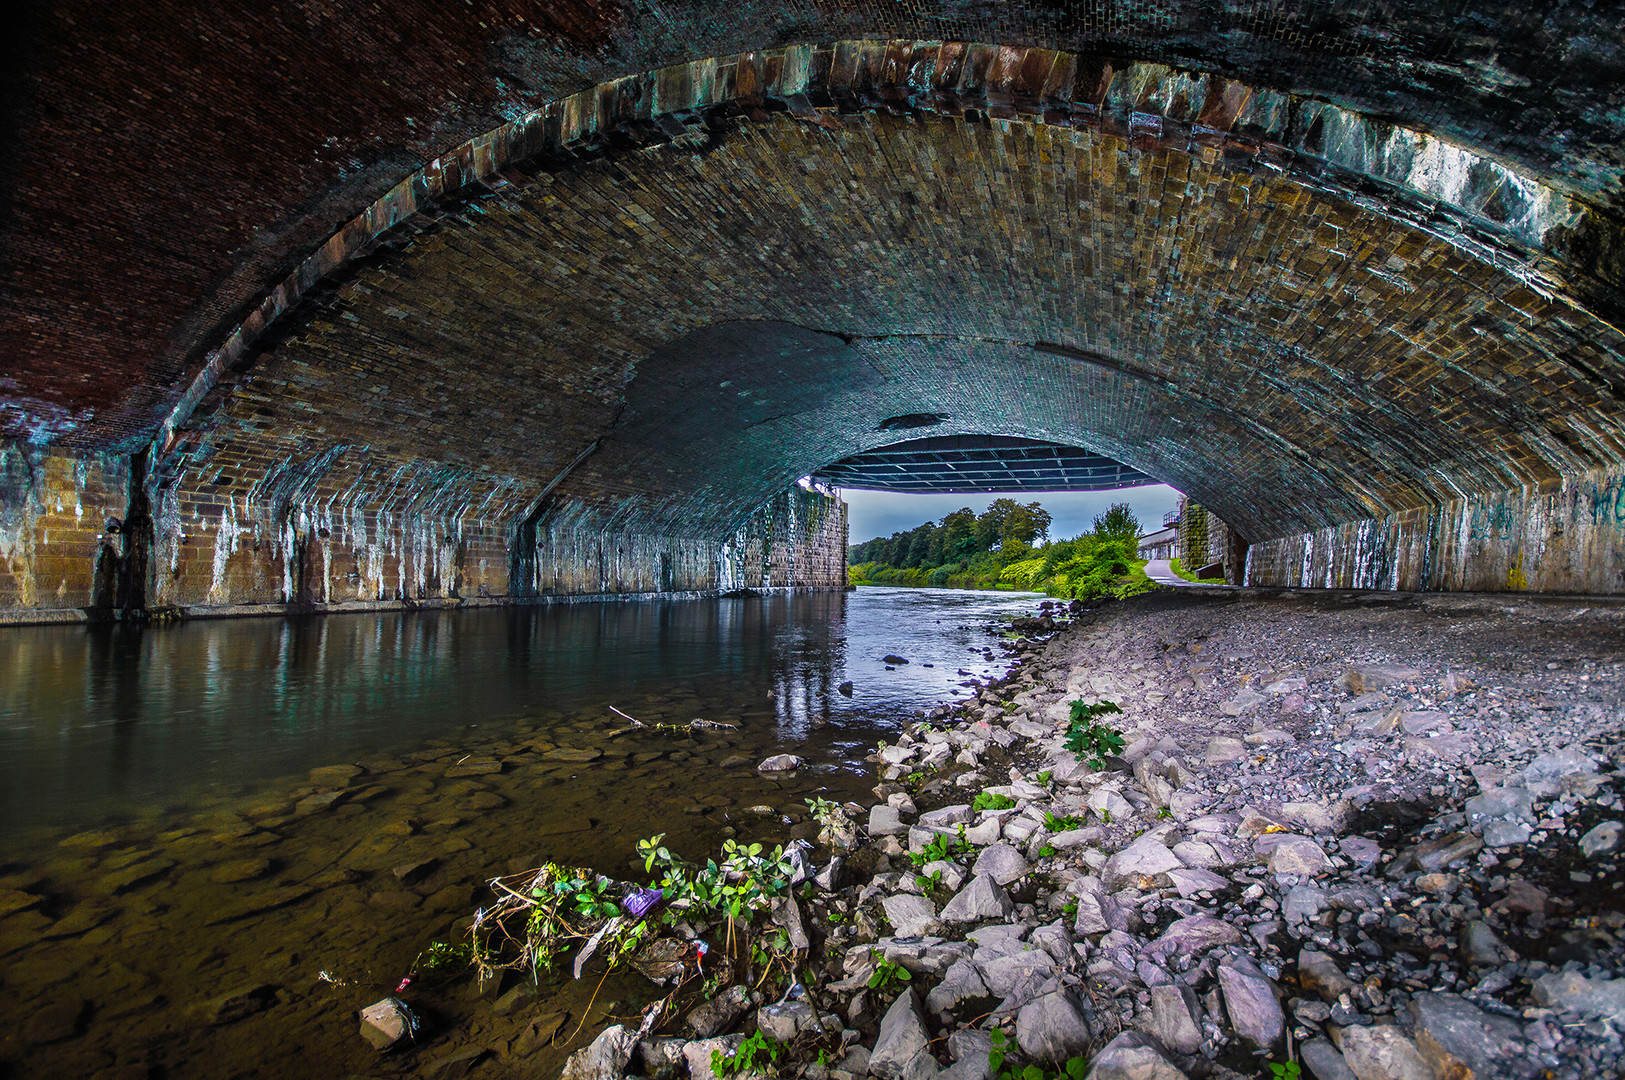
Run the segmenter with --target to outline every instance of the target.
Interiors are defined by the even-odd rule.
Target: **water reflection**
[[[791,745],[816,763],[839,764],[913,710],[946,699],[962,667],[982,675],[993,667],[970,649],[986,644],[985,623],[1030,603],[1030,596],[869,588],[855,594],[825,593],[712,600],[196,622],[152,628],[13,627],[0,633],[0,833],[47,825],[72,826],[174,806],[206,793],[235,792],[321,765],[441,739],[458,739],[472,726],[492,735],[525,722],[572,723],[614,704],[647,722],[684,722],[697,716],[733,723]],[[889,672],[879,658],[891,652],[907,656],[912,663]],[[836,691],[848,679],[857,685],[852,698]]]

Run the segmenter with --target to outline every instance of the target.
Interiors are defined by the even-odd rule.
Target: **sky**
[[[1163,513],[1177,509],[1180,493],[1166,485],[1157,484],[1134,488],[1092,492],[1051,492],[914,494],[845,489],[839,491],[849,508],[849,539],[854,544],[908,530],[968,506],[980,515],[996,498],[1009,497],[1021,503],[1040,502],[1052,516],[1050,539],[1068,539],[1091,530],[1093,518],[1118,502],[1127,502],[1142,524],[1142,533],[1160,529]]]

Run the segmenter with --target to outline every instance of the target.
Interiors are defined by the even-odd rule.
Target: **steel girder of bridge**
[[[908,440],[847,457],[821,469],[817,478],[843,488],[911,492],[1107,490],[1155,483],[1154,479],[1130,467],[1086,449],[1024,438],[1003,436],[948,435]]]

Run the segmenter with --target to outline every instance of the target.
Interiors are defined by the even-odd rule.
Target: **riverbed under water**
[[[1033,595],[866,587],[861,591],[686,601],[200,622],[148,629],[14,628],[0,632],[0,1016],[0,1075],[239,1076],[397,1074],[421,1063],[412,1056],[381,1060],[356,1036],[355,1010],[390,992],[421,949],[482,903],[485,880],[552,859],[626,875],[636,838],[664,831],[671,846],[691,859],[715,850],[725,835],[782,842],[805,818],[805,797],[865,798],[874,776],[864,757],[899,725],[1006,666],[989,629],[1033,605]],[[809,766],[782,778],[759,775],[754,763],[781,751],[802,755]],[[610,706],[650,726],[710,720],[737,727],[692,733],[630,727]],[[430,1001],[431,1028],[466,1025],[473,1010]],[[574,987],[547,1004],[582,1013]],[[910,659],[887,670],[887,653]]]

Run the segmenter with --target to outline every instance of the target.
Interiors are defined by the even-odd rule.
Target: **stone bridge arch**
[[[1478,146],[1341,104],[1205,69],[1029,45],[855,38],[700,59],[594,84],[471,139],[395,183],[264,294],[177,387],[132,465],[19,446],[8,452],[28,537],[66,520],[40,496],[54,467],[85,491],[137,487],[151,502],[150,603],[210,606],[688,589],[837,580],[833,566],[791,565],[845,526],[793,482],[830,461],[895,440],[879,421],[905,412],[942,414],[941,433],[1004,433],[1084,446],[1188,491],[1252,540],[1251,579],[1264,583],[1619,591],[1620,280],[1602,151],[1539,163],[1514,139]],[[68,601],[81,588],[68,566],[25,571],[39,607],[59,569]]]

